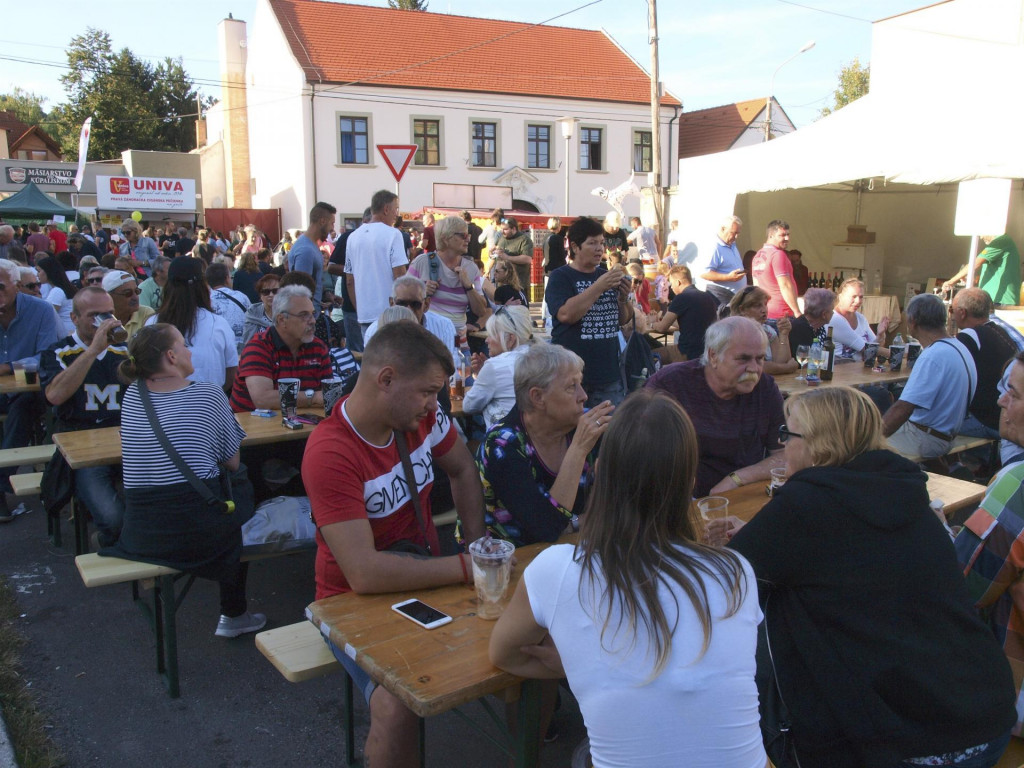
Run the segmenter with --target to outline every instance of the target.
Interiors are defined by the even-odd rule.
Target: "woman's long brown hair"
[[[668,662],[678,618],[671,625],[658,595],[661,583],[671,588],[674,583],[687,595],[701,623],[704,638],[702,654],[709,645],[713,628],[705,582],[717,580],[730,596],[726,617],[737,612],[747,587],[741,559],[731,551],[701,545],[703,527],[692,508],[691,500],[698,459],[698,445],[692,422],[678,402],[663,393],[642,390],[630,395],[616,410],[601,447],[594,488],[589,495],[575,554],[585,576],[580,582],[580,600],[585,606],[584,586],[589,583],[593,609],[604,616],[593,616],[603,622],[601,644],[610,628],[613,636],[625,629],[632,649],[640,632],[645,632],[655,656],[651,680],[658,676]],[[594,585],[603,584],[603,594],[594,596]],[[619,615],[617,626],[610,627],[617,610]]]

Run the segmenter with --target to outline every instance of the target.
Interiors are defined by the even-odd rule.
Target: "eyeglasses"
[[[307,322],[314,318],[314,312],[305,311],[298,313],[284,312],[280,313],[282,314],[299,319],[300,321]]]
[[[86,282],[91,285],[101,284],[103,280],[103,276],[93,278],[88,278]]]
[[[41,282],[34,282],[30,283],[23,283],[22,286],[29,290],[33,290],[37,289],[41,286]]]
[[[467,240],[470,236],[470,235],[467,230],[467,232],[454,232],[453,235],[456,236],[463,238],[467,238]]]
[[[261,289],[259,293],[263,296],[269,296],[274,295],[278,292],[279,288],[270,288],[266,289]]]
[[[779,443],[784,444],[789,441],[790,438],[794,437],[803,439],[804,435],[790,431],[786,425],[780,425],[779,430]]]
[[[420,300],[413,300],[395,299],[394,301],[395,305],[406,307],[414,311],[419,311],[422,307],[424,303]]]
[[[130,289],[123,291],[117,291],[113,292],[113,296],[114,295],[120,296],[124,298],[130,298],[133,296],[141,295],[142,291],[139,287],[134,289]]]

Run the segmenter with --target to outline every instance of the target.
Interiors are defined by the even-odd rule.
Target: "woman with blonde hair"
[[[520,305],[529,308],[529,302],[515,267],[507,258],[499,257],[492,262],[491,277],[485,280],[483,284],[483,290],[489,301],[496,306]]]
[[[457,333],[465,332],[468,312],[472,312],[477,318],[485,317],[488,309],[482,286],[482,277],[476,264],[465,256],[468,249],[469,238],[468,225],[461,217],[452,215],[439,220],[434,226],[434,234],[437,248],[436,252],[424,253],[413,259],[409,266],[408,273],[426,283],[426,294],[430,301],[430,310],[450,320],[455,326]]]
[[[497,667],[530,678],[567,678],[586,722],[593,766],[730,766],[734,768],[764,768],[767,759],[760,739],[754,657],[759,612],[753,571],[745,559],[731,551],[702,545],[703,526],[690,503],[699,452],[694,428],[682,407],[667,395],[644,390],[631,394],[617,410],[604,437],[595,484],[582,517],[578,544],[557,544],[541,552],[526,569],[509,604],[491,634],[490,655]],[[657,452],[650,451],[651,435],[661,435]]]
[[[842,283],[836,296],[835,310],[827,325],[832,328],[837,357],[863,359],[863,350],[866,344],[877,342],[881,336],[884,349],[884,342],[889,323],[888,317],[884,317],[877,323],[877,336],[860,310],[864,299],[864,283],[856,278],[849,278]],[[887,354],[889,350],[883,349],[883,354]]]
[[[764,372],[771,375],[785,374],[795,372],[799,367],[797,361],[793,358],[789,342],[789,333],[792,327],[789,317],[778,318],[777,327],[768,322],[767,313],[769,294],[759,287],[748,286],[736,292],[729,304],[730,316],[748,317],[758,323],[768,336],[767,355],[764,366]]]
[[[1013,679],[1001,647],[975,611],[946,530],[931,509],[925,475],[916,464],[887,449],[878,410],[865,393],[842,385],[806,391],[787,400],[779,439],[784,444],[788,481],[775,491],[770,502],[734,535],[729,546],[750,560],[762,588],[766,634],[764,651],[770,646],[771,659],[759,649],[759,678],[775,672],[780,696],[788,707],[793,749],[802,767],[859,768],[866,766],[993,766],[1006,746],[1015,719]]]
[[[467,390],[463,403],[463,411],[468,414],[482,413],[486,430],[490,430],[494,424],[503,419],[515,404],[514,375],[517,360],[528,350],[533,338],[530,314],[526,308],[521,306],[502,306],[486,322],[488,357],[474,353],[471,363],[475,380],[474,385]]]

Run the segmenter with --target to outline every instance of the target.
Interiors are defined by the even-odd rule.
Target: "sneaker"
[[[264,614],[247,612],[237,617],[229,617],[221,615],[215,632],[216,636],[222,637],[233,638],[243,634],[258,631],[266,625],[266,618]]]

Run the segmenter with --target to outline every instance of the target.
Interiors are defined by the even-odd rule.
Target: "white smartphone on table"
[[[452,618],[436,609],[416,599],[411,599],[391,605],[392,609],[404,617],[424,628],[430,630],[452,622]]]

